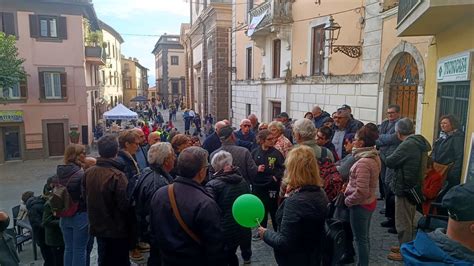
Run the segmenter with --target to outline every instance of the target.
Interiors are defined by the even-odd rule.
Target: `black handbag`
[[[403,189],[403,193],[406,198],[407,198],[409,202],[417,206],[421,206],[421,205],[425,200],[425,198],[422,192],[422,184],[418,184],[410,188]],[[402,173],[403,181],[405,184],[405,177],[403,168],[402,167]]]
[[[336,197],[334,201],[334,211],[332,217],[334,219],[346,222],[349,222],[350,218],[349,212],[349,208],[345,205],[345,197],[343,192],[340,192]]]

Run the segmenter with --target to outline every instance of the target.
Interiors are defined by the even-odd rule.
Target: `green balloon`
[[[257,227],[263,219],[265,212],[264,206],[262,202],[259,198],[254,195],[250,194],[243,194],[236,199],[233,204],[232,209],[232,213],[234,218],[238,224],[244,227],[248,228]]]

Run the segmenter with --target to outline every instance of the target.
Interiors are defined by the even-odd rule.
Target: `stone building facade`
[[[230,66],[230,47],[232,6],[230,0],[205,0],[203,1],[190,1],[191,22],[189,30],[187,30],[181,35],[182,42],[186,44],[187,50],[187,84],[191,91],[190,98],[190,106],[203,115],[210,113],[217,117],[217,119],[223,119],[229,117],[230,74],[232,70]]]

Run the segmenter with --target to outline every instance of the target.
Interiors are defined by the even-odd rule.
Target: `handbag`
[[[339,192],[335,199],[333,203],[334,205],[334,211],[332,215],[332,218],[338,220],[346,222],[349,222],[350,218],[349,209],[345,204],[345,197],[343,192]]]
[[[182,218],[178,209],[175,197],[174,188],[174,184],[170,184],[168,187],[168,195],[172,209],[174,215],[180,225],[185,232],[195,241],[200,245],[201,245],[201,241],[199,237],[189,228]]]
[[[403,192],[404,196],[408,199],[408,201],[415,205],[420,206],[425,200],[425,198],[422,192],[422,184],[418,184],[410,188],[404,189],[403,188]],[[405,177],[403,167],[402,169],[402,175],[404,183],[405,183]]]

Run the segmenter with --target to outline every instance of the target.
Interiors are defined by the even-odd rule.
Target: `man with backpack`
[[[88,216],[90,224],[89,230],[92,235],[97,237],[98,249],[98,253],[100,265],[109,265],[126,266],[130,265],[128,253],[130,244],[130,230],[132,226],[128,217],[133,214],[130,211],[130,206],[127,193],[128,180],[123,171],[123,166],[113,159],[117,156],[118,148],[118,142],[116,137],[112,135],[104,135],[98,142],[98,151],[100,156],[97,160],[96,165],[86,170],[83,182],[83,186],[88,208]]]

